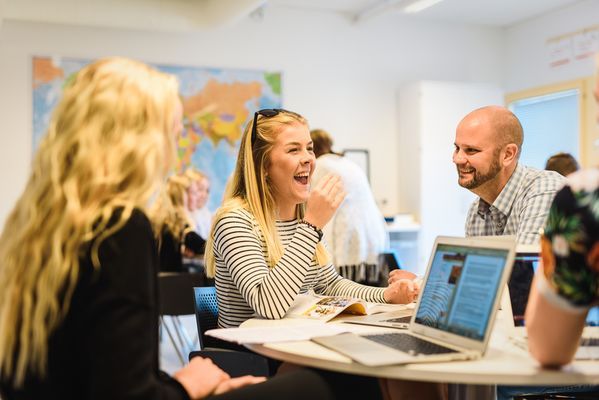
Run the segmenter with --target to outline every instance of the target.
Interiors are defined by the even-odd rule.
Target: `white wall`
[[[496,85],[453,82],[423,81],[406,85],[399,90],[400,145],[398,153],[401,159],[400,178],[401,182],[409,182],[410,192],[400,193],[400,205],[410,207],[406,210],[416,215],[420,225],[417,266],[407,266],[414,271],[423,274],[435,239],[437,235],[464,236],[464,222],[470,205],[475,197],[472,193],[458,186],[456,168],[452,161],[453,146],[456,126],[465,115],[476,108],[491,104],[501,104],[503,95],[501,89]]]
[[[592,57],[572,62],[568,64],[551,68],[549,62],[547,40],[563,35],[574,33],[586,28],[599,26],[599,0],[586,0],[571,6],[513,26],[506,30],[506,56],[504,61],[505,75],[505,93],[591,76],[594,70]]]
[[[398,141],[395,91],[402,83],[427,79],[500,84],[502,72],[503,34],[499,29],[410,21],[381,17],[359,26],[353,25],[345,18],[332,13],[313,13],[270,7],[263,21],[247,19],[233,27],[218,30],[186,33],[166,33],[81,27],[21,22],[5,19],[0,29],[0,181],[3,185],[0,200],[0,225],[25,183],[31,155],[31,55],[56,55],[94,58],[109,55],[123,55],[151,62],[186,65],[278,70],[283,71],[284,106],[305,114],[313,127],[325,128],[335,136],[337,148],[366,148],[370,150],[373,189],[379,203],[388,202],[383,208],[385,215],[399,212],[398,193],[410,189],[399,186],[397,155]]]

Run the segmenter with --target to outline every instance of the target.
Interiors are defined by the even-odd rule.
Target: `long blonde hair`
[[[174,77],[157,71],[141,63],[121,58],[106,58],[93,63],[79,71],[64,91],[63,97],[54,112],[47,132],[32,163],[32,170],[24,191],[10,214],[0,237],[0,371],[3,376],[11,379],[15,387],[21,387],[28,372],[43,378],[47,367],[48,338],[66,316],[79,275],[79,257],[90,248],[93,266],[97,269],[101,267],[98,252],[101,242],[122,227],[136,207],[145,211],[149,200],[158,188],[175,157],[174,132],[175,105],[177,101],[178,84]],[[120,215],[114,225],[108,221],[115,215]]]
[[[179,241],[182,241],[183,236],[187,229],[192,229],[194,224],[190,218],[187,209],[185,200],[187,195],[187,191],[192,182],[189,177],[184,174],[178,174],[169,177],[158,199],[152,208],[151,214],[155,225],[155,233],[159,240],[162,229],[166,227]]]
[[[217,210],[206,246],[205,258],[206,272],[209,277],[215,277],[216,269],[214,250],[214,229],[220,219],[226,214],[237,209],[246,209],[251,213],[266,244],[267,256],[267,263],[272,269],[283,255],[283,248],[276,227],[276,204],[273,194],[273,189],[266,178],[266,174],[270,161],[270,155],[277,136],[285,126],[298,124],[308,126],[307,120],[299,114],[282,110],[278,114],[272,117],[257,117],[256,126],[256,138],[253,144],[251,138],[253,119],[246,125],[241,142],[235,170],[225,192],[223,206]],[[330,258],[323,244],[319,243],[316,248],[315,258],[319,265],[325,265]],[[299,220],[304,217],[305,207],[302,203],[296,206],[296,216]]]

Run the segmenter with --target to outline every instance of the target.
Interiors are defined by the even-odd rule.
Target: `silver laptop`
[[[413,315],[414,315],[414,309],[406,309],[404,310],[400,310],[388,312],[374,314],[363,316],[345,316],[341,322],[344,323],[364,325],[395,328],[400,329],[408,329]]]
[[[511,330],[511,337],[515,344],[525,349],[528,347],[525,325],[525,313],[533,278],[540,264],[539,246],[523,245],[517,245],[514,264],[511,275],[508,281],[508,286],[504,291],[501,307],[512,318],[506,318]],[[588,313],[579,348],[574,358],[578,360],[599,359],[599,307],[592,307]]]
[[[482,356],[486,349],[503,289],[511,271],[515,253],[515,242],[512,236],[501,239],[438,237],[435,241],[421,292],[408,330],[384,334],[359,336],[351,333],[311,339],[319,344],[337,351],[365,365],[376,366],[393,364],[474,359]]]

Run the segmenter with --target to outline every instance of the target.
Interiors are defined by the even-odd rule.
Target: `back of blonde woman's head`
[[[26,373],[43,376],[46,370],[48,337],[65,316],[79,275],[79,255],[89,249],[94,267],[99,268],[98,247],[106,237],[121,228],[136,207],[145,210],[149,200],[158,187],[174,158],[175,110],[178,100],[176,78],[157,71],[141,63],[121,58],[109,58],[97,61],[80,70],[67,86],[50,122],[48,130],[32,163],[32,170],[25,189],[7,220],[0,239],[0,372],[17,386],[21,385]],[[121,211],[115,224],[107,225],[116,209]]]
[[[277,206],[275,202],[274,193],[266,174],[270,164],[270,156],[278,135],[282,130],[289,126],[300,125],[308,126],[307,120],[302,116],[296,113],[279,109],[279,113],[271,117],[256,115],[256,135],[252,137],[253,118],[246,126],[241,142],[235,170],[226,191],[223,206],[216,213],[212,230],[222,216],[233,209],[242,207],[247,209],[254,217],[265,241],[268,255],[267,262],[272,268],[282,256],[283,249],[275,226]],[[213,232],[207,240],[205,257],[207,275],[215,276],[215,265],[213,243]],[[328,260],[328,254],[320,243],[317,249],[317,260],[322,264]],[[297,218],[303,218],[304,206],[299,204],[296,211]]]
[[[155,223],[156,235],[159,236],[165,226],[174,235],[178,237],[182,234],[185,228],[193,225],[187,212],[186,201],[187,191],[192,181],[186,174],[170,175],[151,212]]]

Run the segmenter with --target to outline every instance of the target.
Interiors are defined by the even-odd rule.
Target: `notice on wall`
[[[573,33],[561,35],[547,40],[547,53],[549,66],[553,68],[562,66],[592,57],[594,54],[599,52],[599,24]]]

